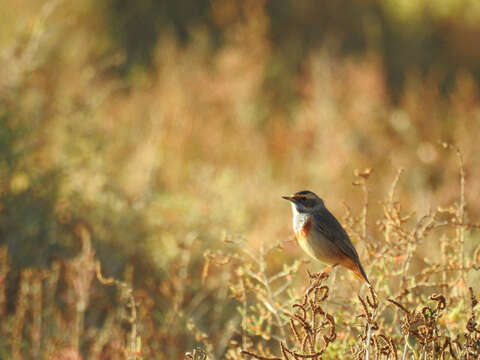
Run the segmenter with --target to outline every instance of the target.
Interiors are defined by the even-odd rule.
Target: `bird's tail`
[[[360,279],[368,283],[370,286],[370,283],[366,274],[362,266],[358,261],[355,265],[355,267],[349,269]]]
[[[365,281],[368,285],[371,285],[369,280],[368,279],[367,275],[363,269],[362,264],[359,263],[361,262],[353,262],[347,265],[350,265],[348,266],[347,266],[355,275],[357,277],[361,280]]]
[[[354,259],[350,257],[344,256],[338,263],[344,266],[353,272],[359,279],[364,281],[367,282],[370,286],[370,283],[366,274],[359,260],[358,259]]]

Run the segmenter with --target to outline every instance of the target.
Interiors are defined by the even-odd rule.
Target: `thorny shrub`
[[[236,306],[237,315],[225,324],[222,353],[218,353],[218,344],[212,341],[208,332],[189,317],[189,313],[181,310],[182,288],[178,287],[174,296],[176,307],[164,328],[155,329],[150,321],[156,299],[143,292],[135,292],[129,284],[132,275],[127,273],[126,282],[104,277],[92,248],[89,229],[79,223],[75,232],[82,245],[80,253],[71,260],[53,263],[50,268],[39,271],[24,269],[19,274],[15,304],[8,304],[7,278],[10,271],[8,250],[5,246],[0,253],[0,304],[2,344],[6,356],[20,358],[28,354],[34,357],[42,354],[51,359],[81,359],[83,354],[89,358],[117,358],[140,359],[152,352],[151,347],[155,340],[168,336],[168,325],[182,320],[201,346],[186,355],[187,359],[212,359],[220,356],[230,359],[250,357],[261,359],[322,359],[344,357],[355,359],[478,359],[480,355],[480,328],[478,324],[478,300],[472,287],[467,287],[468,277],[480,270],[480,246],[468,244],[466,232],[478,230],[478,225],[468,220],[464,195],[465,172],[461,152],[457,149],[445,144],[456,152],[460,166],[460,200],[449,207],[434,209],[414,222],[412,213],[405,213],[395,197],[395,191],[403,170],[398,172],[384,206],[384,217],[376,222],[384,239],[375,238],[369,234],[366,219],[368,212],[368,180],[371,170],[355,172],[359,179],[354,183],[363,189],[365,202],[361,215],[355,218],[349,210],[343,223],[354,240],[362,239],[369,255],[362,257],[373,286],[358,290],[357,301],[349,289],[347,299],[340,298],[349,279],[330,281],[325,273],[307,274],[308,284],[301,284],[299,275],[308,263],[299,260],[279,266],[272,260],[288,246],[284,240],[255,250],[245,245],[245,238],[225,236],[223,249],[208,250],[204,254],[203,274],[199,274],[205,287],[218,272],[228,274],[228,302]],[[114,285],[118,292],[115,310],[106,310],[104,319],[91,319],[88,311],[93,301],[106,302],[95,295],[97,287]],[[420,267],[413,260],[419,261],[419,246],[431,235],[440,243],[433,257],[426,254]],[[187,268],[189,257],[183,257],[183,268]],[[103,325],[97,328],[94,321],[100,321]]]
[[[250,357],[261,359],[322,359],[344,357],[355,359],[478,359],[480,355],[480,328],[478,324],[478,301],[473,288],[466,286],[468,276],[480,270],[480,251],[478,245],[468,244],[470,251],[463,251],[467,244],[466,232],[476,230],[479,225],[468,221],[464,193],[465,171],[461,154],[455,147],[460,166],[460,201],[450,206],[433,210],[413,222],[413,214],[405,213],[395,198],[395,191],[403,170],[398,172],[384,206],[384,217],[376,222],[384,239],[376,239],[369,235],[366,219],[368,212],[368,180],[371,170],[356,172],[359,180],[355,183],[363,188],[365,202],[359,218],[348,211],[343,222],[353,239],[362,239],[369,256],[362,256],[373,287],[358,290],[357,301],[349,289],[348,299],[340,299],[347,279],[330,281],[325,273],[307,274],[308,283],[302,285],[298,276],[308,264],[300,259],[272,271],[272,260],[288,246],[285,241],[261,246],[256,250],[249,248],[242,237],[225,236],[225,248],[205,251],[202,278],[205,287],[216,272],[230,274],[228,284],[229,302],[237,306],[237,316],[230,320],[224,330],[223,355],[218,353],[218,344],[213,343],[208,333],[178,308],[168,324],[183,320],[201,346],[186,355],[187,359],[211,359],[221,356],[230,359]],[[140,359],[149,354],[155,331],[149,321],[156,301],[147,294],[134,291],[129,284],[130,275],[126,274],[127,281],[105,278],[95,257],[88,228],[80,224],[75,231],[82,245],[79,255],[67,261],[53,263],[51,268],[41,271],[21,270],[15,304],[7,303],[7,280],[10,271],[7,247],[0,252],[0,305],[2,341],[5,354],[14,358],[43,355],[53,359],[82,359],[82,353],[91,358],[119,358]],[[118,289],[116,311],[107,311],[101,328],[93,327],[88,310],[93,301],[97,301],[94,288],[113,285]],[[434,234],[440,243],[434,257],[424,256],[421,268],[413,261],[419,257],[419,247],[425,239]],[[177,307],[181,304],[181,293],[177,295]],[[160,330],[161,339],[169,330]],[[31,344],[27,351],[24,344]]]
[[[373,239],[367,231],[368,193],[367,182],[372,169],[356,172],[358,179],[354,184],[362,187],[365,201],[361,215],[355,219],[349,210],[344,221],[351,237],[364,240],[369,256],[368,272],[373,282],[366,296],[358,295],[358,302],[350,301],[346,311],[334,312],[335,302],[329,303],[327,298],[335,295],[331,288],[334,284],[321,284],[328,277],[324,274],[309,275],[310,283],[305,289],[302,298],[295,294],[291,288],[294,275],[303,264],[297,261],[278,272],[269,276],[266,257],[282,248],[282,244],[273,244],[266,248],[262,244],[257,254],[238,242],[237,251],[230,255],[210,251],[206,253],[205,278],[212,263],[218,266],[232,265],[234,276],[230,288],[231,296],[240,303],[238,310],[242,318],[237,340],[233,336],[227,358],[239,358],[243,355],[259,359],[317,359],[338,357],[338,348],[342,348],[342,356],[347,356],[346,346],[350,346],[350,358],[359,359],[477,359],[480,355],[480,331],[475,310],[477,299],[472,288],[466,286],[467,276],[480,269],[480,245],[476,244],[470,253],[465,250],[466,231],[478,229],[478,224],[467,221],[465,195],[465,172],[462,155],[458,148],[445,144],[441,145],[456,152],[460,170],[460,200],[451,206],[432,210],[414,222],[412,213],[405,213],[395,198],[396,188],[404,169],[399,170],[384,205],[384,218],[376,221],[384,239]],[[424,256],[421,270],[411,270],[418,255],[418,248],[431,235],[439,239],[438,253],[435,258]],[[282,357],[274,356],[275,349]]]

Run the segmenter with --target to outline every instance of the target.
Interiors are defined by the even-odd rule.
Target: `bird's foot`
[[[328,275],[331,270],[336,266],[339,264],[334,264],[329,266],[328,266],[322,271],[321,271],[317,273],[311,273],[311,272],[307,270],[308,276],[313,280],[322,280],[328,278]]]
[[[329,274],[329,273],[332,269],[338,265],[339,264],[333,264],[324,269],[323,271],[315,273],[310,273],[310,271],[308,269],[307,272],[308,274],[311,279],[316,280],[324,279],[328,278]]]

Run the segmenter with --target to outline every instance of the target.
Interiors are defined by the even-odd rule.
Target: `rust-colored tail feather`
[[[360,263],[355,268],[351,269],[350,269],[359,279],[364,281],[367,282],[370,286],[370,283],[364,270]]]
[[[370,283],[364,270],[362,266],[358,260],[356,261],[350,258],[350,257],[346,257],[339,263],[344,266],[353,272],[359,279],[364,281],[368,283],[370,286]]]

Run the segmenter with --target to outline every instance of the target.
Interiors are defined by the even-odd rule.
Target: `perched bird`
[[[297,241],[301,247],[309,256],[327,264],[332,265],[325,271],[328,271],[338,264],[342,265],[350,270],[359,278],[370,284],[366,274],[360,262],[359,257],[346,232],[337,220],[325,206],[323,200],[311,191],[305,190],[296,193],[290,196],[281,197],[291,202],[293,214],[293,227]]]

